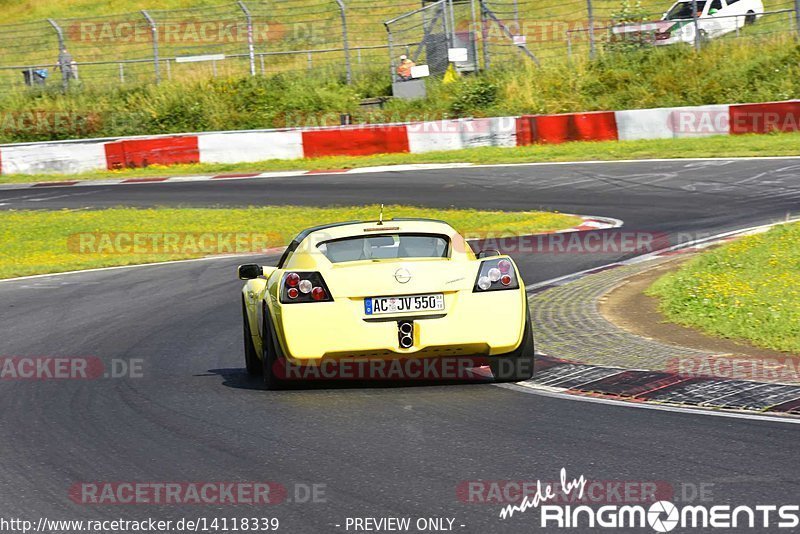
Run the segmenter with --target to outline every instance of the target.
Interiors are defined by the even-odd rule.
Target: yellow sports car
[[[242,294],[245,356],[247,372],[262,375],[267,389],[279,389],[292,379],[305,379],[296,369],[318,369],[326,363],[424,361],[460,358],[488,362],[496,381],[521,381],[532,377],[534,348],[525,287],[512,258],[494,253],[474,254],[466,240],[446,222],[427,219],[396,219],[367,222],[347,222],[308,228],[293,239],[275,267],[246,264],[238,267],[239,278],[246,281]]]

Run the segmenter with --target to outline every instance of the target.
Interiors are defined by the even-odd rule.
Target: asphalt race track
[[[796,504],[800,489],[800,465],[797,461],[798,425],[629,408],[524,393],[487,384],[317,388],[280,392],[265,392],[243,369],[237,258],[230,258],[0,282],[0,356],[95,356],[107,363],[114,359],[142,359],[142,378],[3,382],[0,394],[3,439],[0,443],[0,496],[8,516],[57,519],[279,517],[284,532],[345,532],[346,517],[406,516],[455,518],[454,529],[461,532],[518,532],[538,529],[538,513],[532,510],[501,521],[499,504],[463,503],[457,490],[466,480],[557,480],[562,467],[570,477],[617,481],[651,481],[671,485],[676,499],[705,483],[714,504]],[[800,159],[765,159],[487,167],[410,173],[393,172],[209,182],[11,190],[0,192],[0,209],[95,208],[117,206],[407,203],[435,207],[546,209],[623,219],[626,229],[669,233],[676,241],[766,223],[800,212]],[[69,499],[72,484],[90,481],[273,481],[286,486],[293,501],[296,485],[324,484],[323,502],[287,502],[266,507],[180,505],[84,505]],[[621,254],[519,254],[514,255],[529,284],[621,259]]]

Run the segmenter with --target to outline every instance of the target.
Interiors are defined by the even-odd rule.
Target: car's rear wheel
[[[286,387],[286,382],[279,377],[280,369],[280,357],[277,352],[274,341],[271,329],[271,321],[265,309],[264,318],[262,345],[262,356],[261,361],[264,386],[269,390],[278,390]]]
[[[757,18],[755,12],[751,11],[748,11],[745,17],[745,24],[746,26],[753,25],[756,21]]]
[[[243,327],[244,349],[245,360],[247,373],[252,376],[256,376],[262,374],[262,364],[257,355],[253,341],[247,313],[243,302]]]
[[[489,363],[494,379],[498,382],[516,382],[528,380],[533,377],[535,360],[534,357],[534,342],[529,310],[526,308],[526,324],[523,336],[523,341],[518,349],[509,354],[489,357]]]

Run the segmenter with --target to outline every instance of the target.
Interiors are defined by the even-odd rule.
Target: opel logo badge
[[[410,281],[412,277],[410,272],[404,268],[400,268],[395,271],[394,277],[398,283],[404,284]]]

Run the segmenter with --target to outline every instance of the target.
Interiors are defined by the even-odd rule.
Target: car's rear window
[[[417,234],[392,233],[374,235],[350,237],[327,241],[319,244],[318,248],[330,262],[336,263],[352,261],[406,258],[440,258],[447,257],[449,246],[449,238],[445,236],[436,234]]]

